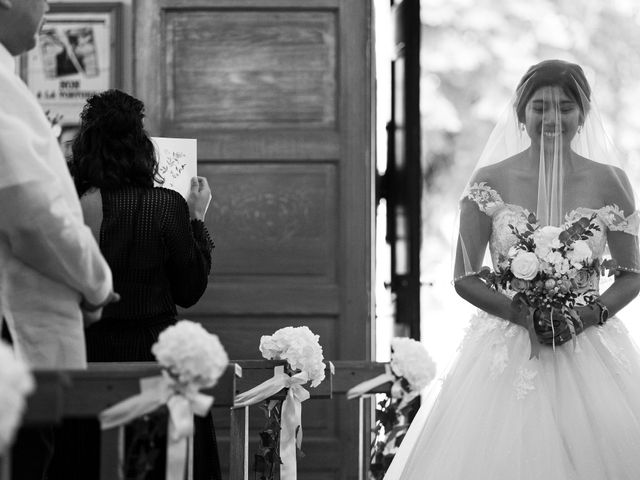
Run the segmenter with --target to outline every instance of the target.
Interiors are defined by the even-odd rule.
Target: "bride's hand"
[[[585,329],[589,327],[598,325],[600,320],[600,312],[598,307],[592,304],[583,306],[578,307],[575,309],[581,320],[582,326],[576,325],[576,333],[582,333]]]
[[[552,320],[549,317],[549,312],[544,311],[537,309],[534,313],[534,327],[539,343],[547,345],[561,345],[572,339],[572,333],[564,318],[558,315],[554,315]],[[577,334],[577,328],[574,321],[574,326]]]
[[[525,296],[521,293],[517,293],[513,298],[511,304],[511,315],[509,319],[512,323],[519,325],[524,328],[528,330],[528,324],[530,312],[530,307],[527,302]]]

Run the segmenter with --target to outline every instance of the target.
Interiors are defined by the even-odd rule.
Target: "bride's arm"
[[[634,299],[640,292],[640,274],[630,271],[620,270],[614,279],[614,283],[600,296],[600,301],[607,309],[610,316],[614,315]],[[627,233],[616,231],[609,231],[608,236],[609,249],[613,259],[623,268],[638,268],[638,237]],[[600,308],[595,305],[593,306],[581,307],[577,309],[585,328],[598,324],[600,320]]]
[[[455,262],[454,284],[456,292],[464,299],[485,312],[511,321],[520,324],[522,315],[518,315],[518,311],[512,305],[511,299],[505,295],[491,288],[476,275],[480,270],[491,232],[491,218],[481,211],[476,204],[468,199],[464,199],[461,203],[460,222],[458,241]]]
[[[618,228],[610,227],[607,233],[607,241],[611,256],[621,268],[614,279],[614,283],[600,296],[600,301],[607,309],[610,315],[614,315],[634,299],[640,293],[640,255],[636,227],[628,226],[628,232],[618,230]],[[620,169],[610,169],[598,178],[603,178],[607,181],[600,181],[597,185],[603,189],[601,194],[605,200],[605,204],[618,206],[625,215],[630,215],[627,220],[633,225],[633,215],[636,209],[632,187],[626,174]],[[578,312],[586,328],[598,324],[600,320],[601,310],[599,306],[594,305],[586,307],[579,307]]]
[[[505,295],[488,287],[485,283],[476,276],[468,276],[455,281],[455,291],[464,299],[480,309],[488,313],[510,321],[525,327],[524,322],[526,317],[519,312],[512,303],[511,299]]]

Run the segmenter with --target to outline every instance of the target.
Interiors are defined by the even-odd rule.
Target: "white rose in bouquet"
[[[572,245],[572,249],[567,252],[567,259],[577,268],[581,268],[584,263],[588,263],[592,257],[592,252],[589,246],[586,241],[582,240],[576,240]]]
[[[552,248],[560,248],[562,244],[559,237],[563,230],[562,228],[551,226],[545,226],[536,230],[533,235],[533,239],[536,246],[535,251],[536,255],[541,258],[545,258],[550,252]]]
[[[161,332],[156,343],[152,347],[152,352],[160,364],[167,369],[173,378],[182,384],[192,384],[205,388],[214,386],[227,367],[229,362],[228,356],[217,335],[207,332],[200,324],[187,320],[182,320]]]
[[[513,259],[511,265],[511,269],[515,277],[525,280],[531,280],[536,277],[539,270],[540,264],[537,256],[535,253],[520,250]]]
[[[390,364],[393,372],[396,376],[405,378],[409,384],[412,392],[419,392],[427,386],[433,379],[436,373],[436,366],[423,344],[413,339],[404,337],[397,337],[392,339],[391,344],[392,352]]]
[[[11,348],[3,342],[0,342],[0,454],[4,453],[13,440],[15,432],[20,423],[25,406],[25,397],[34,390],[34,380],[26,364],[20,360],[16,358]]]
[[[316,387],[325,379],[325,366],[322,348],[319,342],[319,336],[314,334],[307,326],[295,327],[288,326],[278,330],[271,336],[262,336],[259,348],[264,358],[272,360],[286,360],[294,371],[306,372],[309,376],[312,387]]]

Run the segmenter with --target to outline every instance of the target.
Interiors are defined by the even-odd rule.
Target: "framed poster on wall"
[[[62,125],[79,123],[79,116],[87,98],[95,93],[111,88],[117,88],[121,85],[122,7],[121,3],[93,3],[76,2],[72,3],[50,3],[50,10],[45,17],[45,22],[39,34],[36,47],[21,57],[20,73],[30,89],[36,96],[50,118],[58,117]]]

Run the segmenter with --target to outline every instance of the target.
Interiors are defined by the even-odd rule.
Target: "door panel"
[[[167,77],[167,90],[166,119],[188,128],[242,128],[275,130],[286,128],[301,130],[320,128],[334,129],[336,122],[337,92],[336,88],[337,72],[336,52],[337,16],[335,11],[313,11],[269,10],[263,11],[211,10],[187,12],[178,10],[166,13],[165,19],[167,40],[166,61],[171,71],[189,74]],[[208,62],[200,61],[205,56]]]
[[[307,325],[319,335],[326,359],[369,360],[371,355],[373,190],[372,147],[372,85],[371,8],[369,0],[135,0],[135,93],[147,106],[147,127],[151,135],[198,138],[198,172],[209,180],[214,195],[206,221],[216,246],[209,286],[200,302],[180,315],[202,322],[207,329],[218,334],[233,359],[257,359],[260,337],[287,325]],[[352,405],[340,399],[304,403],[303,416],[305,458],[299,461],[300,478],[355,479],[358,473],[356,422]],[[216,417],[225,462],[228,420]],[[256,431],[263,422],[256,408],[251,426]],[[251,444],[258,444],[254,432]]]

